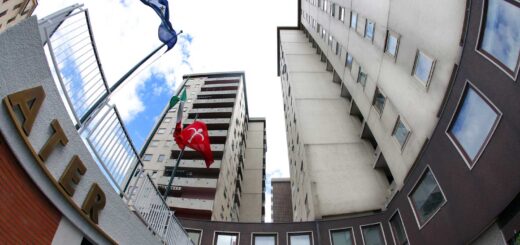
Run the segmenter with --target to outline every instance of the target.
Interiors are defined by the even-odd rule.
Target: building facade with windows
[[[265,118],[249,118],[245,85],[245,75],[241,73],[209,73],[188,75],[184,76],[184,82],[180,90],[186,89],[187,99],[183,111],[184,127],[199,119],[207,124],[213,154],[216,161],[207,169],[202,155],[187,147],[176,171],[172,189],[165,202],[173,209],[178,217],[226,221],[262,222],[264,214],[265,158],[266,147],[265,138]],[[165,112],[145,146],[143,158],[145,170],[164,194],[180,151],[172,136],[177,118],[178,105]]]
[[[272,188],[272,192],[271,219],[273,223],[292,222],[293,220],[293,214],[292,216],[293,209],[291,193],[291,183],[290,178],[272,178],[271,181]]]
[[[518,160],[520,149],[520,111],[517,105],[520,94],[518,75],[520,52],[520,3],[507,0],[470,0],[463,2],[388,1],[349,1],[299,1],[299,26],[278,28],[279,69],[284,97],[290,159],[292,199],[295,210],[294,220],[304,222],[240,225],[235,223],[205,222],[182,220],[184,226],[193,229],[203,229],[198,241],[202,244],[226,244],[218,242],[233,239],[240,244],[422,244],[520,244],[520,165]],[[431,29],[413,30],[405,27],[430,25]],[[350,13],[354,13],[355,30],[350,28]],[[340,40],[341,46],[335,45],[334,40]],[[378,42],[389,47],[377,46]]]
[[[9,27],[14,25],[22,20],[27,18],[31,16],[38,4],[38,0],[3,0],[0,4],[0,32],[2,32]]]

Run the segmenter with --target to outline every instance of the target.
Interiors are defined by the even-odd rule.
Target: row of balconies
[[[217,179],[209,178],[199,178],[179,177],[175,177],[174,180],[174,184],[175,186],[186,187],[209,188],[216,188],[217,186]],[[169,179],[170,181],[170,176],[162,176],[158,178],[156,183],[159,185],[164,185],[164,186],[168,185]]]

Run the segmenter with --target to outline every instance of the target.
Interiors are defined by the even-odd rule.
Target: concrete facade
[[[293,204],[295,208],[294,221],[308,220],[381,210],[402,186],[404,180],[436,126],[441,108],[452,74],[460,59],[461,51],[460,41],[465,13],[465,3],[448,1],[441,4],[422,1],[403,1],[393,2],[374,0],[368,2],[355,0],[347,1],[310,0],[300,2],[300,30],[282,30],[279,34],[279,68],[284,97],[291,175],[293,179]],[[396,41],[395,50],[389,50],[392,36]]]
[[[38,0],[10,0],[8,1],[3,1],[0,5],[0,32],[1,32],[10,27],[15,25],[21,21],[31,16],[38,4]]]
[[[250,122],[247,109],[247,101],[245,91],[245,78],[243,73],[211,73],[188,75],[184,76],[184,83],[179,91],[185,88],[188,97],[183,109],[183,122],[185,126],[191,124],[196,119],[205,122],[208,127],[212,151],[214,155],[215,161],[207,170],[202,156],[190,148],[186,148],[183,158],[177,170],[173,185],[173,190],[165,202],[176,211],[176,216],[211,220],[230,221],[237,221],[242,220],[260,222],[262,218],[263,203],[262,196],[263,183],[262,179],[263,159],[265,152],[265,145],[258,145],[257,141],[263,142],[264,134],[258,135],[255,127],[248,129]],[[172,135],[177,119],[177,105],[169,110],[165,111],[161,119],[150,136],[144,150],[145,168],[161,191],[165,191],[178,155],[180,150],[174,141]]]

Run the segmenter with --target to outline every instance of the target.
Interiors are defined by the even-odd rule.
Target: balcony
[[[175,186],[186,187],[211,188],[216,188],[217,186],[217,179],[203,178],[189,178],[181,177],[179,178],[174,178],[174,182]],[[168,176],[161,176],[157,181],[158,186],[159,185],[168,185],[168,184],[170,177]]]
[[[182,168],[198,168],[207,169],[205,164],[204,160],[186,160],[184,159],[180,162],[179,167]],[[215,160],[215,161],[210,167],[210,169],[220,169],[221,164],[221,160]],[[175,166],[175,162],[173,161],[169,161],[164,165],[167,167],[171,167]]]
[[[185,209],[194,209],[199,210],[210,211],[210,213],[213,209],[213,205],[214,201],[213,200],[195,199],[189,198],[185,198],[169,197],[166,201],[167,205],[171,207]]]
[[[229,85],[225,84],[227,85],[206,85],[201,87],[201,91],[203,92],[212,91],[235,91],[238,89],[238,85]]]
[[[235,99],[236,97],[237,92],[236,90],[234,91],[211,91],[201,92],[197,95],[197,99]]]
[[[235,99],[197,99],[194,103],[192,108],[194,109],[205,108],[222,108],[233,107]]]
[[[204,118],[202,117],[201,117],[203,113],[231,113],[233,112],[233,108],[231,107],[227,108],[194,108],[189,111],[190,114],[199,114],[199,118]]]
[[[214,112],[196,113],[191,113],[191,111],[188,115],[188,119],[195,119],[197,116],[197,119],[222,119],[231,118],[232,114],[232,112]]]
[[[225,80],[207,80],[205,81],[205,85],[209,85],[224,84],[232,84],[237,83],[241,80],[237,79],[229,79]]]

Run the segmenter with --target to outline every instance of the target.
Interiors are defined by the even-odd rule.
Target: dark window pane
[[[381,114],[383,111],[385,105],[386,99],[386,97],[380,92],[379,88],[376,88],[373,104],[376,110]]]
[[[429,169],[423,176],[416,188],[411,194],[412,204],[413,202],[415,212],[418,217],[421,224],[423,223],[435,213],[445,201],[444,197],[436,181],[433,176],[432,172]]]
[[[352,233],[351,229],[347,229],[345,230],[341,230],[331,231],[331,235],[332,245],[353,245],[353,240]]]
[[[400,245],[408,244],[408,242],[402,221],[398,212],[391,218],[390,222],[393,234],[397,244]]]
[[[402,147],[403,146],[407,139],[410,131],[409,130],[399,118],[398,121],[394,130],[393,135],[399,143]]]
[[[385,245],[385,242],[381,231],[381,227],[379,224],[375,225],[374,225],[362,227],[363,236],[364,244],[367,245]]]

